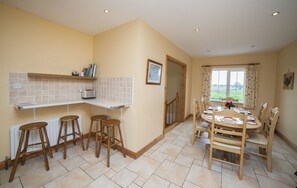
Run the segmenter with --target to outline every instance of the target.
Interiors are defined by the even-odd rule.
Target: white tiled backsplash
[[[89,80],[80,80],[68,78],[53,78],[34,76],[36,77],[28,77],[26,73],[9,73],[10,100],[10,104],[24,103],[28,103],[47,104],[54,103],[67,102],[81,100],[81,96],[80,89],[96,89],[96,98],[100,100],[122,102],[132,104],[132,95],[133,77],[117,77],[99,78],[95,81]]]

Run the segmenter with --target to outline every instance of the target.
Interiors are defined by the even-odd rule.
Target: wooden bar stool
[[[95,134],[96,139],[94,140],[96,140],[96,144],[95,155],[98,159],[99,157],[99,148],[98,150],[99,144],[99,136],[101,135],[101,131],[103,131],[102,120],[107,120],[108,118],[108,116],[104,115],[95,115],[91,117],[91,122],[89,132],[86,148],[88,150],[90,139],[92,131],[92,128],[95,121],[96,125],[95,123],[96,127]],[[100,129],[99,131],[99,127],[100,125]],[[103,134],[105,134],[104,131]]]
[[[64,151],[63,158],[66,159],[67,151],[67,137],[72,135],[73,137],[73,141],[74,145],[76,145],[76,141],[75,136],[77,135],[80,137],[81,141],[82,150],[85,151],[83,140],[83,137],[79,127],[78,120],[79,117],[76,115],[67,115],[69,116],[64,116],[60,118],[60,126],[58,138],[57,143],[55,150],[57,152],[60,146],[59,144],[61,139],[65,140],[64,141]],[[72,128],[72,133],[67,134],[68,121],[71,124]],[[75,123],[77,128],[78,133],[76,132],[75,131]],[[64,135],[62,135],[62,128],[64,128]]]
[[[110,149],[111,147],[115,147],[118,143],[121,143],[122,147],[122,152],[124,157],[126,157],[124,145],[120,127],[120,121],[116,119],[110,119],[106,120],[102,120],[103,130],[101,133],[99,145],[99,156],[100,154],[101,145],[105,145],[103,146],[107,147],[107,167],[111,166],[110,165]],[[115,128],[117,128],[119,133],[120,139],[120,140],[115,137]],[[106,127],[106,134],[104,134],[104,130]],[[107,141],[107,145],[106,143]]]
[[[18,129],[22,132],[21,133],[18,148],[16,155],[14,164],[11,173],[10,177],[9,182],[12,182],[14,178],[17,167],[18,162],[21,157],[21,165],[25,165],[26,156],[32,153],[36,153],[38,151],[27,152],[28,146],[32,146],[39,145],[41,144],[42,148],[42,152],[44,156],[44,160],[46,169],[47,171],[49,170],[49,166],[48,162],[47,153],[49,153],[51,158],[53,158],[52,149],[51,151],[50,144],[46,129],[47,123],[45,122],[34,122],[36,123],[31,123],[23,125]],[[30,131],[32,131],[37,129],[40,137],[40,143],[37,143],[29,144],[29,141]],[[25,137],[25,141],[23,151],[21,151],[23,145],[24,139]],[[45,139],[44,141],[44,137],[45,135]]]

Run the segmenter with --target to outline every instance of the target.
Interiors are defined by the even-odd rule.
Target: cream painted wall
[[[0,86],[1,90],[0,105],[0,123],[1,127],[0,136],[1,140],[0,145],[0,161],[4,160],[6,155],[10,155],[10,150],[9,129],[11,125],[25,123],[33,121],[33,110],[25,110],[19,111],[14,109],[13,105],[9,105],[9,87],[8,76],[9,72],[38,72],[64,74],[70,74],[72,70],[80,70],[85,66],[92,62],[93,46],[93,36],[70,29],[58,24],[53,23],[11,7],[4,5],[0,2]],[[58,117],[67,114],[67,106],[56,107],[37,109],[37,120],[41,120],[52,117]],[[90,107],[87,105],[70,105],[70,113],[80,113],[83,117],[83,132],[87,132],[89,125],[89,118]]]
[[[166,55],[169,55],[188,65],[187,80],[186,115],[190,113],[190,93],[191,87],[190,83],[191,77],[191,57],[176,47],[169,41],[146,24],[140,20],[135,20],[106,32],[96,35],[94,41],[94,61],[98,64],[100,76],[134,76],[134,92],[133,105],[129,108],[123,110],[121,118],[120,115],[120,111],[109,111],[105,113],[111,113],[114,117],[120,117],[122,122],[124,139],[127,149],[137,152],[145,146],[163,133],[164,97],[165,69]],[[163,64],[162,79],[161,85],[145,85],[147,62],[148,58]],[[92,113],[96,113],[97,109],[92,109]]]
[[[258,106],[264,101],[268,102],[269,106],[274,105],[274,101],[275,97],[274,93],[275,87],[277,58],[277,53],[261,53],[257,54],[251,54],[245,55],[229,56],[215,57],[195,58],[193,62],[192,77],[192,98],[201,98],[201,79],[202,81],[201,72],[201,65],[216,65],[237,64],[260,63],[259,74],[259,81]],[[258,109],[253,112],[258,114]]]
[[[296,114],[297,98],[297,40],[292,43],[280,51],[278,55],[277,75],[276,83],[275,98],[275,105],[280,108],[280,116],[279,123],[277,129],[291,141],[297,146],[297,139],[296,135],[297,131],[297,118]],[[294,90],[285,90],[282,88],[283,78],[284,73],[286,73],[289,71],[295,73]]]

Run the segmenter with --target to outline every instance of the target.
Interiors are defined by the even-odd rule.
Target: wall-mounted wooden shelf
[[[85,77],[79,76],[65,75],[53,74],[37,73],[27,73],[28,77],[38,76],[41,77],[58,78],[65,78],[72,79],[87,80],[95,80],[98,78],[96,77]]]

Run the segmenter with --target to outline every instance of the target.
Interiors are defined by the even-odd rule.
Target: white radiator
[[[57,144],[57,140],[59,131],[60,123],[59,118],[51,118],[53,119],[39,120],[37,121],[43,121],[49,123],[46,127],[48,136],[49,137],[50,145],[53,146]],[[11,159],[14,159],[17,151],[19,142],[20,136],[21,131],[19,131],[19,127],[24,124],[20,124],[22,125],[14,125],[10,127],[10,146],[11,150],[10,151]],[[39,135],[38,130],[33,130],[35,131],[30,131],[29,142],[29,144],[34,143],[40,142],[40,138]],[[35,146],[28,147],[27,151],[41,150],[41,145],[37,145]],[[82,130],[82,119],[81,115],[77,114],[79,117],[78,121],[81,132]],[[72,132],[72,128],[68,124],[67,132],[70,133]],[[69,140],[73,139],[73,136],[69,136],[68,135],[67,140]],[[64,130],[62,128],[62,134],[64,134]],[[61,140],[60,143],[62,142],[63,144],[63,140]]]

